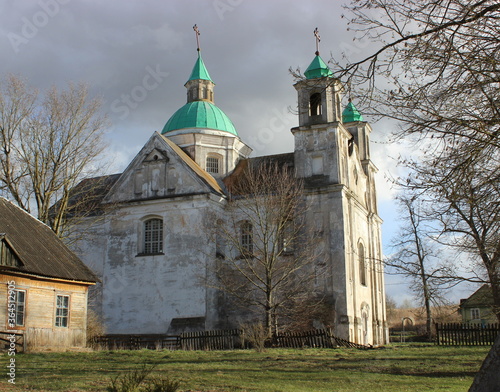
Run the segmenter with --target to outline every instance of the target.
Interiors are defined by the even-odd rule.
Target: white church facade
[[[187,83],[187,103],[172,115],[161,132],[154,133],[122,174],[96,179],[103,182],[96,199],[100,212],[87,218],[79,227],[88,232],[75,251],[102,281],[93,294],[93,304],[110,334],[158,334],[177,333],[187,330],[206,330],[238,326],[238,319],[222,309],[218,290],[203,283],[202,277],[209,275],[216,259],[217,245],[213,239],[214,217],[232,213],[228,208],[228,192],[223,180],[234,172],[236,166],[248,160],[252,150],[239,136],[232,122],[214,103],[214,85],[199,52],[197,60]],[[295,84],[298,95],[298,126],[291,130],[295,140],[295,150],[288,154],[280,154],[280,159],[287,161],[304,184],[310,222],[321,235],[323,251],[318,262],[327,268],[321,269],[324,295],[329,297],[334,317],[331,325],[337,336],[356,343],[377,345],[387,343],[387,334],[381,240],[381,220],[377,213],[375,178],[376,168],[370,158],[370,128],[351,102],[342,107],[342,86],[317,53],[303,79]],[[247,232],[242,240],[249,241]]]

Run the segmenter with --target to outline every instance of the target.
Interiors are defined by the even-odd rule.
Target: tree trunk
[[[500,335],[498,335],[489,353],[484,361],[471,386],[468,392],[485,392],[500,391],[500,371],[499,373],[500,365]]]

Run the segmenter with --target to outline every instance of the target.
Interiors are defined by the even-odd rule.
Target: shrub
[[[107,392],[176,392],[180,386],[180,382],[168,378],[154,377],[148,380],[145,379],[151,374],[156,365],[148,366],[147,364],[143,364],[141,368],[127,373],[123,375],[119,375],[111,380],[111,385],[107,387]]]

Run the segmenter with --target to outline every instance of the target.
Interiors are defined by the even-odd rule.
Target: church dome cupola
[[[161,133],[170,135],[174,132],[177,133],[186,130],[197,132],[203,132],[207,130],[220,131],[228,133],[235,136],[238,136],[235,126],[225,113],[218,107],[214,103],[214,87],[215,85],[210,76],[202,58],[198,39],[198,56],[188,80],[185,84],[187,91],[187,103],[174,113],[165,125]],[[195,30],[198,38],[199,34],[195,24]]]
[[[362,116],[350,99],[349,98],[349,102],[342,114],[342,119],[343,123],[356,122],[360,121],[364,121]]]
[[[304,73],[307,79],[314,79],[324,77],[332,77],[333,73],[326,64],[320,56],[318,52],[315,57],[309,66]]]

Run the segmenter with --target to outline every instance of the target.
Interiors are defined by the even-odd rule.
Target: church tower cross
[[[318,57],[319,55],[319,47],[320,37],[318,28],[316,27],[314,31],[314,35],[316,39],[316,51],[315,53]]]
[[[196,24],[193,27],[194,32],[195,30],[197,45],[197,50],[199,53],[200,49],[200,45],[199,40],[200,33],[198,28]]]

